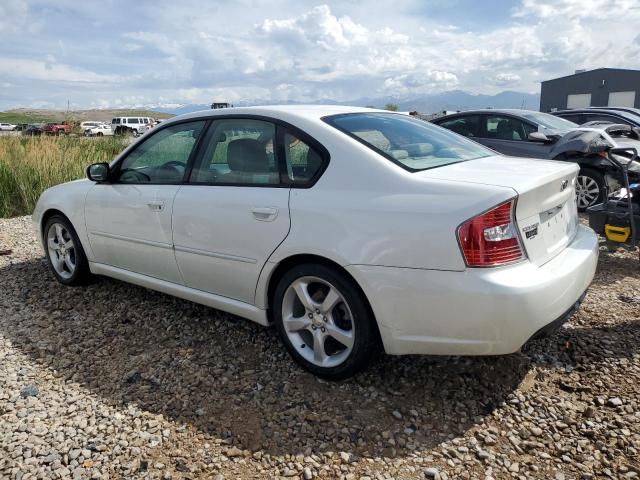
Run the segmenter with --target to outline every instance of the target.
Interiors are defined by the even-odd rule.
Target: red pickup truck
[[[64,122],[62,123],[47,123],[43,128],[43,133],[51,135],[66,135],[72,133],[72,126]]]

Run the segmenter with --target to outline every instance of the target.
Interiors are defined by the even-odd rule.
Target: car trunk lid
[[[520,237],[530,261],[537,265],[542,265],[557,255],[571,242],[577,231],[578,217],[575,196],[575,180],[579,169],[576,163],[545,160],[535,160],[502,156],[492,156],[458,163],[415,173],[423,177],[508,187],[514,190],[518,196],[515,215]]]

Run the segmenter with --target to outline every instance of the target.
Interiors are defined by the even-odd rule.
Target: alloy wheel
[[[60,223],[51,224],[47,233],[47,248],[49,257],[52,265],[56,273],[65,280],[71,278],[75,272],[77,264],[76,248],[70,233],[64,225]]]
[[[599,198],[600,192],[600,188],[597,182],[591,177],[583,175],[579,175],[576,180],[576,194],[579,208],[584,209],[592,205]]]
[[[351,311],[345,298],[336,287],[325,280],[314,276],[305,276],[294,280],[287,289],[284,295],[282,303],[282,319],[285,332],[293,347],[302,357],[312,364],[322,367],[335,367],[344,362],[349,356],[354,347],[355,333],[355,325]]]

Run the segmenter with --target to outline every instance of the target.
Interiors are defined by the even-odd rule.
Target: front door
[[[204,127],[205,121],[193,121],[169,126],[159,130],[128,153],[113,169],[111,182],[96,184],[88,193],[85,205],[86,224],[95,262],[112,266],[176,283],[183,283],[175,261],[171,224],[175,198],[182,182],[188,162],[198,138]]]
[[[482,130],[480,142],[498,152],[506,155],[522,157],[543,158],[547,158],[550,148],[548,144],[528,140],[528,134],[537,131],[536,127],[517,118],[506,115],[494,114],[496,115],[483,115]]]

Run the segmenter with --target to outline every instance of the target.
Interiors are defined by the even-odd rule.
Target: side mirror
[[[109,164],[105,162],[101,163],[97,163],[90,165],[87,169],[86,173],[88,179],[97,182],[103,182],[108,181],[110,172]]]
[[[546,143],[550,141],[550,140],[544,133],[538,132],[533,132],[529,133],[528,138],[529,141]]]

